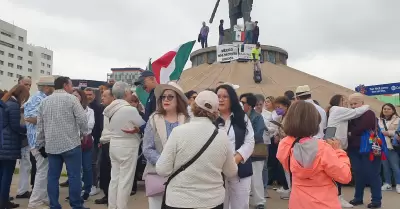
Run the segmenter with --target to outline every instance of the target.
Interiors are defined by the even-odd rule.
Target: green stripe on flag
[[[143,106],[147,106],[146,105],[149,95],[142,87],[143,86],[137,86],[136,89],[136,94],[138,97]],[[150,57],[146,70],[148,70],[152,71],[151,59]]]
[[[182,73],[188,59],[195,43],[195,41],[191,41],[181,45],[177,52],[175,59],[175,70],[171,73],[170,77],[169,75],[170,80],[179,80],[180,77]]]

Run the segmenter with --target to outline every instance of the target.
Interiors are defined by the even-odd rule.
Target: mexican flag
[[[165,84],[171,81],[175,80],[179,80],[182,73],[185,65],[189,57],[194,45],[196,41],[191,41],[178,46],[177,48],[166,53],[152,63],[150,59],[146,70],[151,70],[155,75],[157,82],[161,84]],[[139,98],[143,105],[146,105],[148,95],[143,89],[137,88],[136,92]]]

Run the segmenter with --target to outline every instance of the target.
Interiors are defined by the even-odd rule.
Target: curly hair
[[[213,123],[218,117],[218,115],[217,115],[205,110],[200,107],[194,102],[193,102],[191,106],[192,111],[194,116],[197,117],[205,117],[209,118]]]

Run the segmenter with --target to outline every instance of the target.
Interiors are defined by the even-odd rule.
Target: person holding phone
[[[321,118],[319,113],[313,104],[303,101],[297,101],[291,105],[285,117],[284,131],[287,136],[279,144],[277,155],[278,160],[280,161],[284,169],[290,173],[292,184],[289,206],[290,209],[306,209],[310,208],[329,209],[342,209],[341,204],[336,194],[337,189],[335,181],[345,184],[351,181],[351,176],[350,161],[346,153],[342,148],[341,141],[334,139],[321,140],[314,137],[319,131],[319,126]]]
[[[330,105],[326,112],[327,112],[327,127],[337,128],[333,136],[327,136],[330,138],[334,138],[340,140],[343,150],[346,150],[348,146],[348,121],[359,117],[369,110],[369,105],[363,105],[359,107],[354,109],[348,108],[348,99],[343,95],[338,94],[333,96],[330,100],[329,105]],[[343,208],[352,208],[353,206],[341,196],[341,184],[337,182],[339,199]]]

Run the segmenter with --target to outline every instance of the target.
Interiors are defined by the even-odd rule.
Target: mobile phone
[[[326,140],[327,139],[331,139],[335,137],[336,132],[337,128],[335,127],[327,127],[325,131],[324,139]]]

